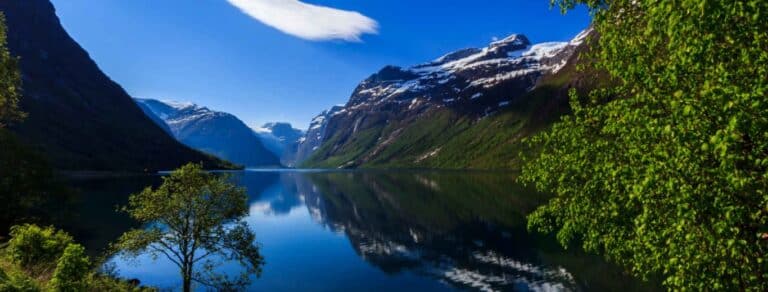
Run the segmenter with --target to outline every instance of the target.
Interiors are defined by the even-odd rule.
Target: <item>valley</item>
[[[764,291],[768,284],[768,52],[768,1],[671,1],[625,0],[488,1],[481,4],[437,1],[233,0],[196,1],[50,0],[0,0],[0,291],[614,291]]]

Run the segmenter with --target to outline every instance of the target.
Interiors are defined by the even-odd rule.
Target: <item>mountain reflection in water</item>
[[[562,249],[552,237],[527,233],[525,215],[547,200],[547,196],[523,188],[516,184],[512,174],[488,172],[365,171],[314,172],[284,171],[246,171],[232,173],[233,180],[247,189],[250,199],[250,214],[247,220],[256,233],[267,262],[262,277],[255,280],[248,290],[289,291],[336,291],[341,290],[390,291],[395,289],[405,291],[475,290],[490,291],[577,291],[656,290],[654,286],[626,276],[620,269],[603,261],[599,257]],[[144,284],[168,288],[178,288],[178,274],[169,263],[146,257],[132,263],[116,258],[111,260],[123,277],[141,279]],[[225,272],[238,273],[236,265],[224,265]]]

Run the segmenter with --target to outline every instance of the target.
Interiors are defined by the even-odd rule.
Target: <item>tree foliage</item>
[[[5,17],[0,12],[0,128],[4,127],[7,123],[17,121],[23,118],[24,114],[19,110],[18,105],[21,89],[21,76],[18,67],[18,59],[10,54],[7,47],[7,31],[5,23]]]
[[[533,137],[529,142],[543,150],[527,160],[521,180],[558,195],[530,216],[530,228],[546,232],[555,232],[562,243],[581,242],[585,249],[602,253],[641,276],[661,274],[667,287],[674,289],[710,290],[764,290],[768,284],[768,101],[768,0],[681,0],[669,1],[647,0],[552,0],[565,11],[582,3],[591,8],[595,32],[590,55],[591,64],[611,77],[610,85],[594,91],[587,97],[572,96],[573,115],[564,118],[549,131]]]
[[[226,176],[218,176],[204,171],[199,164],[188,164],[176,170],[163,179],[162,185],[155,189],[150,187],[130,197],[129,205],[124,208],[135,220],[147,224],[147,228],[129,231],[122,236],[116,246],[126,257],[135,257],[143,253],[148,253],[155,257],[164,256],[180,268],[185,291],[191,290],[191,281],[221,289],[247,285],[251,275],[259,276],[264,261],[255,242],[255,235],[242,219],[248,214],[247,197],[243,189],[237,187],[229,182]],[[245,268],[243,273],[236,278],[216,273],[216,268],[224,262],[235,261]]]

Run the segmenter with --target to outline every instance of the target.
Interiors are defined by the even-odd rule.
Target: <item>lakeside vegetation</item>
[[[424,167],[456,168],[462,165],[506,168],[517,165],[519,157],[525,157],[521,180],[556,196],[528,217],[530,229],[555,234],[564,246],[581,245],[585,250],[601,254],[644,279],[661,274],[669,290],[764,290],[768,281],[768,114],[768,21],[768,1],[727,1],[553,0],[566,11],[581,3],[592,9],[596,34],[587,64],[607,73],[611,83],[589,93],[571,92],[571,113],[547,130],[519,144],[522,131],[544,128],[538,123],[526,129],[530,113],[505,112],[483,121],[472,129],[445,111],[414,125],[376,165],[387,168],[408,165],[435,144],[447,144],[434,158],[424,160]],[[199,165],[188,165],[173,173],[159,189],[149,189],[135,196],[126,210],[141,223],[162,222],[177,233],[171,235],[162,228],[136,229],[123,236],[115,248],[135,255],[150,250],[177,261],[184,279],[184,291],[189,291],[193,280],[212,286],[245,286],[250,275],[258,275],[263,261],[253,234],[242,221],[247,212],[245,194],[223,180],[205,173]],[[70,235],[56,229],[24,224],[12,228],[0,254],[0,291],[138,291],[149,289],[98,271],[99,261],[92,260]],[[65,192],[55,188],[52,171],[42,156],[22,145],[5,126],[21,121],[25,114],[19,110],[20,78],[17,61],[4,46],[5,30],[0,27],[0,164],[15,166],[0,168],[0,219],[4,227],[34,219],[25,216]],[[198,247],[245,265],[244,275],[232,281],[211,273],[195,274],[193,268]],[[351,148],[336,164],[363,153]],[[360,144],[370,144],[378,134],[362,135]],[[548,91],[531,93],[536,102],[554,92]],[[189,230],[190,220],[205,224]],[[419,204],[408,206],[418,213]],[[235,247],[239,252],[226,252]]]
[[[521,180],[557,196],[530,216],[530,228],[545,232],[554,232],[565,246],[572,242],[580,243],[586,250],[600,253],[642,277],[661,274],[668,289],[675,290],[694,290],[763,291],[768,283],[768,99],[768,1],[720,1],[554,0],[564,11],[583,3],[591,9],[597,39],[590,55],[595,67],[608,73],[613,85],[600,88],[587,95],[572,94],[573,115],[566,116],[550,130],[530,139],[529,143],[543,148],[541,152],[527,157]]]
[[[129,291],[133,292],[152,291],[156,289],[145,287],[140,287],[137,280],[123,280],[100,270],[100,262],[94,261],[87,256],[83,246],[75,242],[72,236],[60,230],[56,230],[52,227],[40,227],[36,225],[26,224],[12,227],[10,233],[10,240],[1,246],[0,253],[0,291],[16,292],[53,291]]]
[[[217,175],[204,171],[201,164],[189,164],[174,171],[168,176],[163,178],[163,184],[155,189],[149,187],[130,197],[129,204],[121,209],[145,227],[126,231],[111,247],[101,260],[94,261],[87,255],[84,247],[74,241],[73,237],[61,230],[29,224],[11,226],[8,242],[0,246],[0,291],[154,291],[152,287],[141,287],[139,279],[127,280],[118,278],[116,274],[106,271],[105,259],[115,256],[134,258],[142,255],[163,256],[178,266],[181,275],[183,291],[192,291],[194,283],[213,289],[229,291],[242,289],[249,284],[254,276],[259,277],[264,262],[255,234],[243,220],[248,213],[247,197],[243,189],[232,184],[227,176]],[[235,276],[218,273],[217,268],[231,262],[240,264],[243,268],[242,272]]]

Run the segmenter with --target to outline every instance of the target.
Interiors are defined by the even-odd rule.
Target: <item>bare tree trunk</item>
[[[185,266],[182,270],[183,282],[183,292],[191,292],[191,277],[190,268]]]

